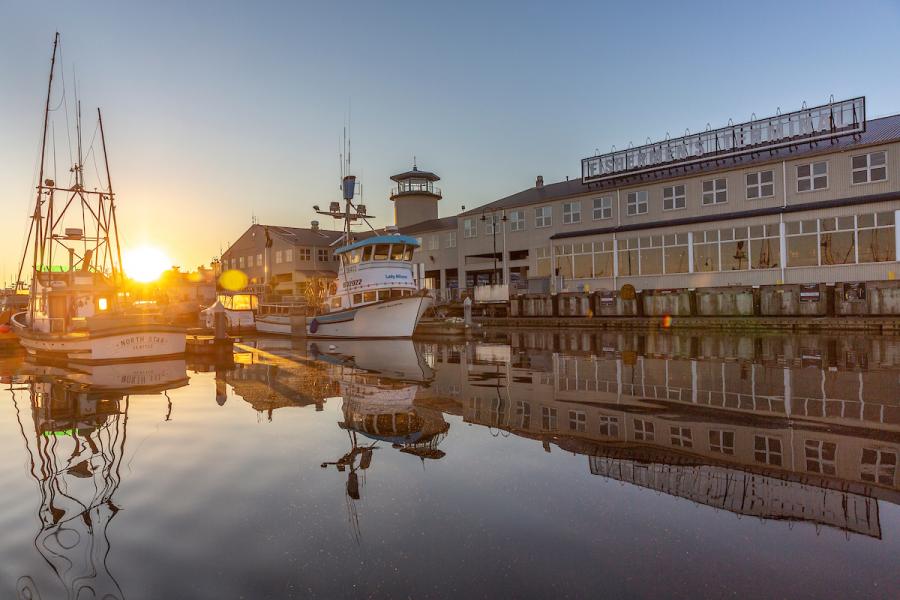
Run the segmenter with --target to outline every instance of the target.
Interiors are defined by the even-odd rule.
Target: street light
[[[504,212],[498,220],[496,217],[496,213],[491,213],[492,239],[494,267],[491,276],[491,285],[495,285],[495,280],[497,269],[496,235],[496,231],[498,222],[504,223],[508,220]],[[480,220],[485,223],[488,220],[485,211],[483,211]]]

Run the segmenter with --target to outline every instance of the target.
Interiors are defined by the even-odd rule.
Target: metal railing
[[[391,190],[391,195],[396,195],[406,193],[415,193],[419,192],[430,193],[438,195],[442,195],[440,188],[436,186],[423,184],[402,184],[394,187]]]

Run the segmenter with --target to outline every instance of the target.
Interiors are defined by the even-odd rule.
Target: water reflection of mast
[[[112,501],[121,481],[120,471],[126,437],[128,400],[120,397],[97,397],[81,389],[72,389],[58,382],[35,382],[28,385],[30,396],[35,439],[31,440],[23,425],[16,395],[12,394],[20,429],[30,460],[30,473],[37,483],[41,499],[38,517],[40,528],[34,539],[34,545],[61,583],[70,599],[93,598],[114,599],[124,597],[121,587],[106,565],[110,547],[107,528],[120,509]],[[25,575],[17,583],[18,598],[41,598],[34,578]]]

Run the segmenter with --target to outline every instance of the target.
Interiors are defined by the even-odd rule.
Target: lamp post
[[[496,217],[496,213],[491,213],[491,218],[490,220],[492,228],[492,244],[494,265],[491,277],[491,285],[494,285],[497,271],[496,232],[497,224],[505,222],[507,219],[505,212],[498,220]],[[485,212],[483,210],[480,221],[485,222],[488,220]]]

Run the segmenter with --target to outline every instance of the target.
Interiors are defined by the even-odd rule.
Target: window
[[[457,239],[456,241],[457,231],[448,231],[446,238],[446,248],[450,249],[456,247]]]
[[[404,244],[392,244],[390,252],[390,259],[392,260],[399,261],[404,260],[406,245]]]
[[[264,265],[263,254],[261,254],[261,253],[257,255],[257,261],[256,263],[258,267],[262,267]]]
[[[387,260],[389,256],[389,252],[390,244],[375,244],[373,252],[373,260]]]
[[[284,251],[284,258],[285,262],[293,262],[293,251],[290,249]]]
[[[525,215],[524,210],[518,210],[509,212],[510,231],[523,231],[525,228]]]
[[[637,191],[635,192],[628,192],[626,199],[626,214],[629,216],[633,216],[641,214],[646,214],[648,211],[647,191]]]
[[[735,433],[732,431],[716,430],[709,430],[709,446],[711,451],[729,455],[734,455],[734,443]]]
[[[569,410],[569,429],[573,431],[582,432],[586,431],[586,413],[582,411]]]
[[[364,248],[358,249],[352,251],[352,255],[351,262],[355,264],[361,261],[366,262],[371,261],[372,259],[374,248],[373,246],[365,246]]]
[[[563,204],[563,224],[573,224],[580,223],[581,219],[581,202],[567,202]]]
[[[417,243],[416,249],[423,249],[424,247],[424,241],[423,237],[416,237]]]
[[[639,275],[639,262],[638,239],[634,238],[631,239],[617,239],[618,251],[618,272],[619,276]]]
[[[883,181],[887,179],[886,165],[886,153],[882,151],[851,157],[852,177],[852,182],[855,184],[869,183],[879,181]]]
[[[757,435],[754,439],[754,456],[756,461],[762,463],[775,466],[782,466],[782,444],[780,439],[767,436]]]
[[[241,268],[241,269],[245,268],[245,259],[242,255],[240,258],[239,256],[239,268]]]
[[[678,234],[668,234],[663,236],[664,252],[664,270],[666,274],[689,273],[689,254],[688,233],[680,233]]]
[[[896,474],[897,462],[897,453],[888,450],[868,448],[864,448],[862,453],[861,464],[861,480],[867,481],[889,486],[893,486]]]
[[[859,263],[878,262],[891,262],[896,260],[895,233],[895,221],[893,212],[880,212],[882,213],[857,215]]]
[[[281,250],[277,250],[275,254],[275,260],[276,264],[281,264],[283,259],[283,253]]]
[[[560,275],[566,278],[592,278],[592,273],[593,259],[592,255],[593,251],[593,244],[589,242],[585,243],[580,243],[560,245],[555,247],[555,251],[557,255],[557,266]]]
[[[329,261],[329,250],[325,248],[318,248],[317,251],[317,260],[320,261],[325,262]]]
[[[548,227],[552,225],[552,207],[548,206],[535,208],[535,227],[537,228]]]
[[[601,415],[599,419],[600,423],[600,435],[610,437],[618,437],[618,417]]]
[[[703,181],[702,187],[703,191],[702,196],[702,205],[711,205],[725,203],[727,200],[727,181],[724,177],[718,179]]]
[[[686,207],[685,190],[685,185],[678,185],[676,186],[668,186],[663,189],[663,210],[669,210],[682,209]]]
[[[298,251],[298,256],[299,260],[303,261],[307,261],[311,260],[311,248],[299,248]]]
[[[593,220],[609,219],[612,218],[612,197],[606,196],[607,197],[595,198],[593,200],[593,212],[592,216]]]
[[[516,421],[518,426],[523,429],[529,429],[531,425],[530,418],[531,417],[530,404],[523,401],[518,401],[516,408]]]
[[[614,253],[613,240],[598,242],[594,242],[594,253],[593,257],[594,275],[595,278],[610,277],[614,276]]]
[[[836,473],[835,463],[836,451],[836,443],[814,440],[806,440],[804,446],[804,452],[806,464],[806,470],[810,472],[831,475]]]
[[[770,170],[746,174],[746,199],[754,199],[765,198],[774,196],[774,172]]]
[[[803,192],[825,189],[828,187],[828,163],[825,161],[800,165],[796,166],[797,176],[797,192]]]
[[[787,267],[810,266],[815,266],[819,265],[818,224],[816,219],[790,222],[785,224],[786,235]]]
[[[554,431],[558,428],[557,419],[557,410],[554,408],[542,407],[542,429],[549,431]]]
[[[635,440],[640,441],[653,441],[655,431],[654,425],[652,422],[639,419],[634,419],[634,426]]]
[[[692,432],[690,428],[677,426],[670,427],[671,441],[671,445],[687,448],[692,448]]]
[[[663,270],[663,247],[662,249],[663,236],[658,235],[646,236],[639,238],[640,255],[639,260],[641,275],[657,275],[662,274]]]
[[[440,240],[438,235],[434,235],[429,238],[429,250],[438,250],[440,246]]]
[[[477,233],[476,225],[475,220],[471,218],[468,218],[463,220],[464,238],[472,238],[476,237]]]
[[[372,302],[376,301],[377,297],[375,291],[372,291],[368,292],[364,292],[363,295],[363,302]]]
[[[820,260],[822,265],[849,264],[856,264],[856,248],[855,221],[853,216],[819,219],[820,239]]]

